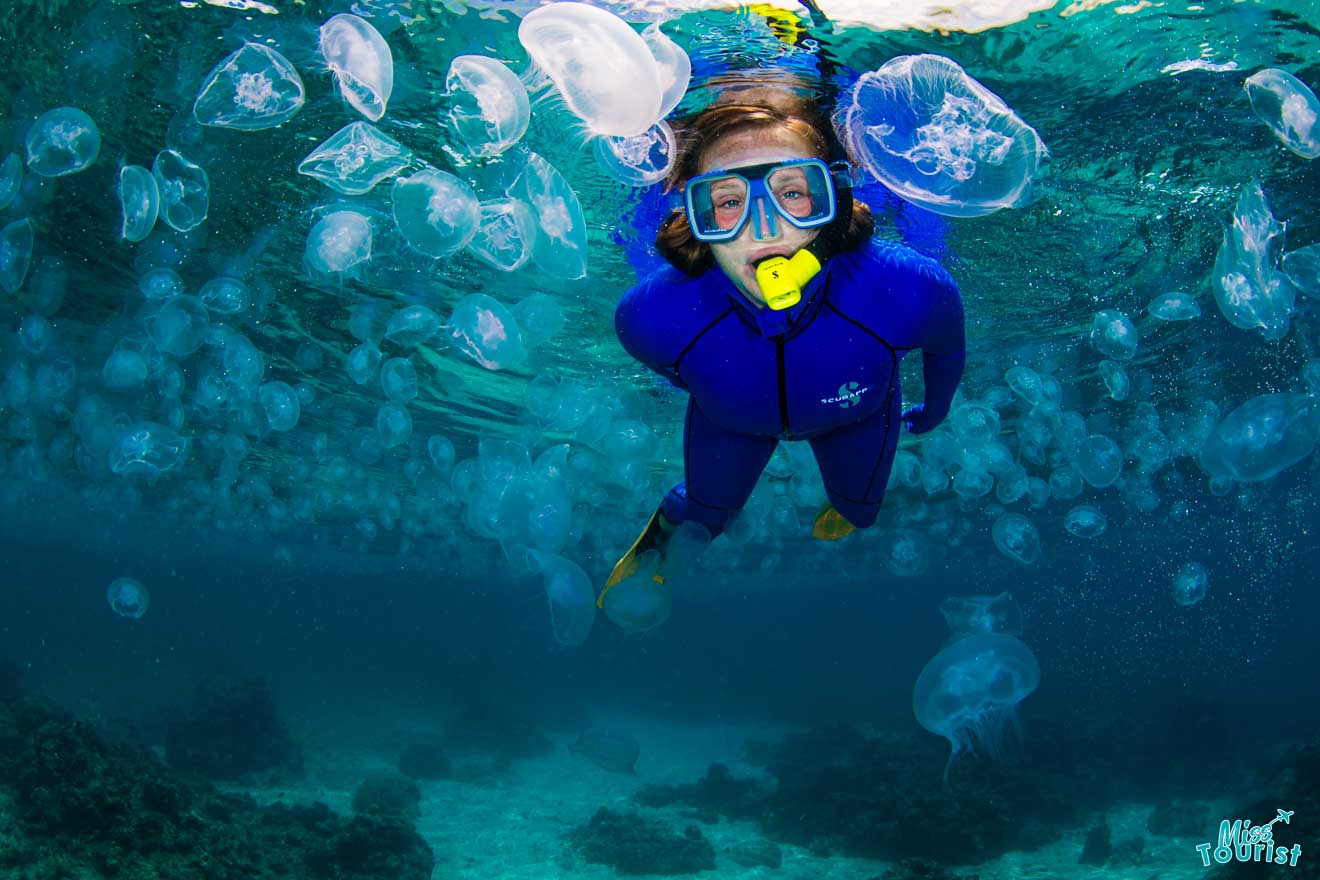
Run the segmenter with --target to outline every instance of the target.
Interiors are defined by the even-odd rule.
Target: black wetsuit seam
[[[898,366],[896,356],[890,354],[893,359],[893,370],[891,377],[884,407],[886,422],[886,429],[882,438],[878,454],[865,490],[863,494],[864,498],[870,496],[881,463],[885,460],[888,443],[888,438],[893,428],[891,415],[894,394],[897,387],[897,372]]]
[[[719,315],[694,335],[690,341],[681,350],[671,366],[676,375],[682,360],[686,355],[706,333],[723,320],[733,311],[733,306],[729,306],[726,310]]]
[[[899,350],[908,351],[914,350],[914,347],[902,347],[894,345],[867,326],[841,310],[831,301],[827,301],[826,305],[840,317],[844,320],[860,329],[889,349],[891,354],[895,353]]]

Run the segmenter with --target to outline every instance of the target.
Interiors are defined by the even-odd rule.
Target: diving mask
[[[750,221],[754,240],[768,240],[778,237],[780,221],[802,230],[822,227],[836,217],[836,197],[831,168],[821,159],[804,158],[709,172],[689,179],[684,192],[685,206],[692,234],[697,240],[707,242],[728,242],[738,237]]]

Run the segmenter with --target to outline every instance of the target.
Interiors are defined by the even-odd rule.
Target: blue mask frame
[[[823,227],[835,219],[837,208],[835,176],[840,175],[847,186],[851,183],[845,166],[833,167],[816,158],[803,158],[714,171],[694,177],[685,185],[683,206],[687,213],[693,236],[700,241],[717,243],[730,241],[738,237],[751,219],[755,218],[753,234],[759,241],[774,238],[778,233],[776,218],[780,218],[794,227],[803,230]],[[803,166],[819,168],[824,191],[813,191],[813,197],[824,197],[827,209],[808,218],[794,217],[769,191],[765,182],[768,175],[780,168]],[[703,220],[710,212],[701,213],[693,201],[694,184],[732,177],[746,182],[748,194],[741,216],[729,229],[717,229],[713,220]]]

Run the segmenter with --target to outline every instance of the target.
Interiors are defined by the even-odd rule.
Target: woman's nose
[[[753,239],[757,241],[769,241],[777,239],[780,234],[778,219],[774,210],[764,198],[756,198],[751,207],[751,216],[749,224]]]

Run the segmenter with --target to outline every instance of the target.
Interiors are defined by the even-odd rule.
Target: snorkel
[[[772,256],[756,264],[756,279],[765,302],[770,309],[778,311],[793,307],[800,302],[802,290],[822,269],[826,261],[838,252],[852,219],[853,209],[852,184],[847,174],[834,173],[836,216],[807,246],[799,250],[790,257]]]

